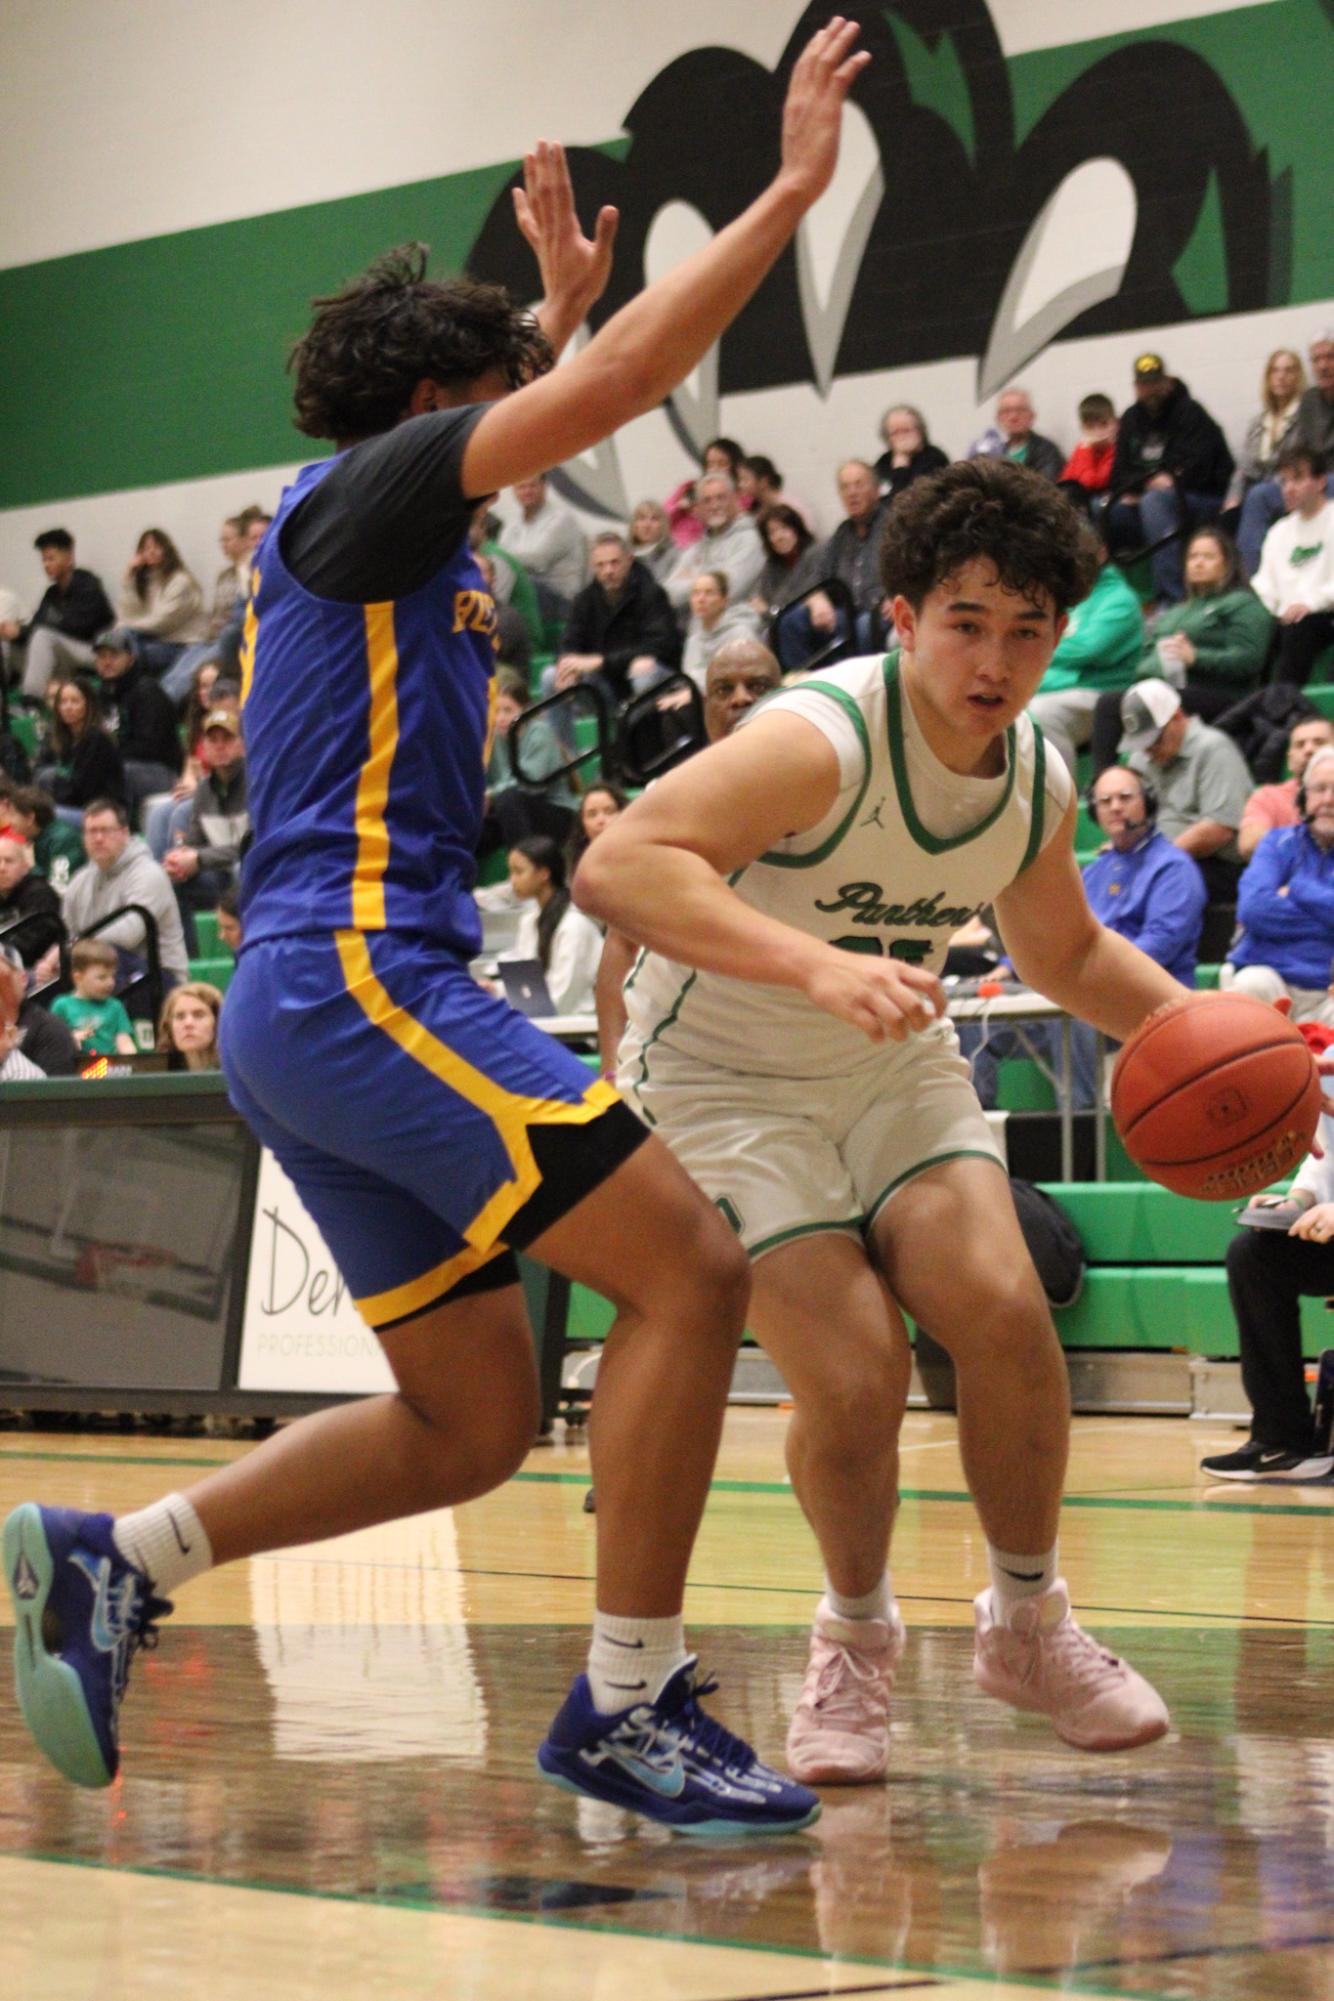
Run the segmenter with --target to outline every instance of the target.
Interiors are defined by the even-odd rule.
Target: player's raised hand
[[[524,159],[524,185],[513,190],[516,223],[537,259],[543,288],[543,304],[538,313],[546,333],[558,349],[572,334],[605,289],[610,275],[614,241],[619,218],[618,210],[608,205],[600,209],[591,240],[580,226],[563,146],[540,139]]]
[[[870,61],[870,52],[855,50],[860,24],[835,15],[808,43],[793,70],[783,111],[781,178],[796,186],[810,205],[830,183],[836,166],[843,104],[852,83]]]
[[[877,1042],[889,1039],[901,1041],[927,1027],[945,1011],[945,995],[937,975],[906,963],[831,947],[820,958],[803,985],[809,999],[824,1010],[849,1023]]]

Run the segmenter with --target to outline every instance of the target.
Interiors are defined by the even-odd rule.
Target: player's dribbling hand
[[[806,202],[813,203],[831,182],[837,161],[842,104],[853,82],[870,60],[870,52],[853,50],[860,31],[859,24],[836,15],[809,42],[793,69],[783,111],[781,179],[797,184]]]
[[[945,1012],[945,993],[936,974],[898,961],[865,955],[831,947],[804,985],[808,997],[821,1008],[856,1027],[876,1043],[888,1039],[900,1041],[928,1027]]]
[[[605,205],[598,214],[592,240],[582,233],[563,147],[543,139],[524,157],[524,185],[513,190],[516,222],[538,261],[545,304],[560,316],[560,327],[543,327],[558,348],[557,332],[569,337],[605,289],[611,272],[613,246],[619,219],[617,208]]]

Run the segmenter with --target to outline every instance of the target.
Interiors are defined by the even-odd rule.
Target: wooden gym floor
[[[7,1674],[0,1691],[0,1995],[19,2001],[179,1997],[202,2001],[548,1996],[555,2001],[776,2001],[833,1994],[1021,1997],[1037,1992],[1334,2001],[1334,1489],[1203,1488],[1195,1461],[1235,1435],[1225,1425],[1096,1417],[1076,1422],[1062,1560],[1086,1623],[1153,1677],[1175,1712],[1171,1737],[1134,1755],[1090,1758],[977,1693],[970,1678],[970,1596],[983,1580],[982,1544],[962,1487],[951,1418],[910,1416],[894,1576],[911,1635],[895,1703],[893,1773],[884,1787],[826,1792],[824,1818],[805,1836],[756,1843],[694,1844],[540,1783],[533,1750],[583,1653],[592,1568],[586,1456],[579,1438],[533,1454],[519,1478],[483,1503],[214,1574],[187,1589],[156,1653],[137,1658],[124,1717],[125,1775],[107,1794],[79,1793],[41,1763],[18,1719]],[[800,1679],[818,1564],[783,1481],[781,1413],[733,1412],[686,1602],[691,1633],[722,1686],[717,1711],[776,1760]],[[249,1447],[219,1441],[0,1433],[0,1510],[30,1496],[88,1506],[133,1507]]]

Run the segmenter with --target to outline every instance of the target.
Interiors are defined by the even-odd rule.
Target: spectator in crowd
[[[23,1053],[43,1076],[68,1076],[77,1074],[80,1061],[78,1047],[65,1024],[52,1015],[33,995],[34,971],[25,967],[16,948],[0,940],[0,975],[6,966],[16,978],[20,998],[17,1019]],[[48,954],[58,969],[58,947],[53,947]]]
[[[703,692],[708,664],[720,647],[733,638],[756,635],[757,619],[749,605],[730,603],[729,579],[722,571],[706,571],[695,578],[690,591],[690,614],[680,668]]]
[[[123,579],[117,606],[118,621],[139,633],[141,657],[150,669],[160,674],[177,662],[187,646],[205,641],[208,622],[200,586],[184,563],[173,541],[163,530],[149,528],[142,533]]]
[[[1115,408],[1110,398],[1101,392],[1093,392],[1083,397],[1078,406],[1080,440],[1061,472],[1061,480],[1079,485],[1088,494],[1105,492],[1110,485],[1118,432],[1118,425]]]
[[[239,954],[243,937],[240,910],[240,891],[238,885],[231,885],[222,892],[217,909],[218,935],[223,946],[234,958]]]
[[[1122,754],[1131,768],[1156,787],[1160,833],[1193,858],[1203,873],[1211,904],[1233,903],[1241,866],[1236,837],[1251,786],[1250,773],[1233,739],[1184,710],[1179,693],[1158,677],[1136,682],[1121,698]]]
[[[473,554],[490,558],[492,566],[491,590],[497,605],[512,605],[524,621],[531,645],[540,651],[545,645],[545,629],[535,583],[522,563],[495,540],[501,529],[500,519],[489,512],[489,501],[482,500],[473,514],[468,537]]]
[[[172,702],[179,705],[185,700],[199,666],[206,661],[216,661],[224,675],[239,677],[240,656],[252,561],[262,542],[273,517],[257,506],[251,506],[236,517],[242,539],[243,555],[237,567],[239,591],[220,627],[213,632],[213,617],[209,619],[210,635],[203,642],[184,646],[173,661],[161,672],[161,685]]]
[[[1260,1195],[1242,1215],[1243,1225],[1253,1218],[1259,1227],[1241,1227],[1229,1245],[1226,1262],[1229,1295],[1237,1326],[1243,1388],[1252,1408],[1250,1438],[1237,1449],[1202,1459],[1200,1471],[1206,1478],[1258,1483],[1299,1484],[1327,1480],[1334,1468],[1326,1439],[1316,1439],[1304,1367],[1300,1303],[1303,1297],[1328,1297],[1334,1290],[1334,1121],[1327,1113],[1321,1118],[1317,1136],[1323,1153],[1311,1152],[1299,1168],[1287,1195]],[[1330,1032],[1310,1023],[1304,1033],[1319,1054],[1328,1046]]]
[[[1263,372],[1260,409],[1247,428],[1225,501],[1225,510],[1240,510],[1250,490],[1262,482],[1276,478],[1279,453],[1292,439],[1302,395],[1307,387],[1305,372],[1300,356],[1293,350],[1281,348],[1270,353]],[[1252,575],[1258,562],[1259,544],[1246,564],[1246,575]]]
[[[631,517],[628,538],[633,556],[649,573],[655,582],[662,584],[677,558],[680,549],[673,537],[665,508],[657,500],[647,499],[636,504]]]
[[[1195,862],[1156,828],[1154,797],[1142,776],[1126,767],[1111,767],[1094,780],[1089,807],[1108,844],[1082,871],[1088,904],[1099,922],[1137,946],[1188,988],[1195,985],[1198,950],[1207,895],[1204,880]],[[960,1031],[960,1050],[973,1060],[973,1081],[984,1108],[996,1104],[997,1060],[1012,1054],[1035,1054],[1052,1069],[1060,1062],[1060,1024],[1043,1022],[997,1032],[965,1023]],[[1086,1023],[1071,1022],[1071,1059],[1075,1104],[1085,1107],[1095,1104],[1098,1087],[1096,1033]]]
[[[1070,611],[1067,624],[1029,710],[1073,775],[1077,778],[1076,755],[1091,739],[1099,700],[1115,704],[1132,679],[1140,657],[1143,627],[1139,599],[1099,539],[1101,565],[1091,593]]]
[[[65,935],[59,896],[55,889],[35,871],[33,849],[7,818],[7,808],[0,804],[0,938],[8,942],[26,968],[34,965],[53,945],[59,946]]]
[[[917,479],[942,468],[949,462],[946,454],[929,440],[926,421],[921,412],[913,406],[892,406],[884,413],[880,428],[884,450],[872,468],[887,499],[891,501]]]
[[[226,560],[216,576],[208,618],[207,640],[214,640],[244,603],[247,592],[251,549],[247,529],[248,523],[239,515],[225,518],[219,532],[219,546]]]
[[[0,960],[0,1085],[18,1082],[39,1081],[44,1073],[24,1052],[20,1046],[25,1037],[19,1018],[20,1003],[25,986],[23,972]]]
[[[703,448],[702,459],[702,469],[703,473],[722,472],[739,488],[742,468],[745,460],[745,452],[737,440],[722,435],[708,441]]]
[[[782,676],[778,658],[756,637],[738,637],[721,647],[709,663],[704,690],[704,717],[707,742],[716,744],[732,733],[757,702],[780,686]],[[614,1078],[619,1045],[628,1021],[622,992],[639,947],[627,934],[613,928],[606,933],[596,984],[599,1053],[604,1075]]]
[[[582,680],[595,679],[612,704],[620,704],[672,671],[681,657],[681,641],[673,609],[665,591],[636,559],[625,537],[608,530],[595,537],[591,552],[592,580],[574,598],[554,670],[548,670],[553,687],[561,691]]]
[[[250,830],[246,771],[240,716],[234,707],[219,705],[206,716],[203,735],[206,768],[191,798],[189,818],[178,842],[168,850],[161,865],[174,886],[189,954],[196,950],[194,915],[200,910],[215,908],[221,891],[237,881],[241,855]]]
[[[738,491],[744,504],[758,521],[763,513],[781,504],[795,511],[809,532],[811,528],[810,512],[805,503],[786,489],[783,476],[771,458],[762,454],[755,454],[742,459],[738,476]]]
[[[204,720],[214,705],[213,696],[215,688],[220,690],[220,700],[239,701],[239,690],[232,696],[222,679],[220,661],[210,655],[195,667],[185,699],[180,733],[184,743],[184,755],[169,792],[144,804],[143,830],[154,858],[160,862],[186,824],[191,797],[206,767],[203,740]]]
[[[512,492],[520,510],[520,519],[501,530],[501,546],[524,566],[538,588],[539,602],[545,589],[555,610],[566,610],[583,585],[587,574],[587,542],[573,511],[550,492],[548,475],[538,475],[515,484]]]
[[[626,807],[628,799],[620,787],[606,781],[597,781],[581,797],[567,848],[567,877],[571,881],[584,851]]]
[[[881,496],[875,471],[865,460],[853,459],[840,466],[836,481],[845,516],[818,552],[820,575],[839,579],[852,594],[855,631],[847,633],[843,613],[824,592],[817,592],[783,621],[777,645],[784,669],[801,669],[814,655],[827,653],[831,644],[841,642],[856,652],[872,652],[883,636],[883,588],[879,572],[879,553],[889,502]]]
[[[101,701],[105,726],[114,739],[124,770],[125,795],[132,812],[151,794],[172,789],[179,773],[181,749],[175,710],[170,699],[139,658],[137,635],[129,627],[117,627],[99,637],[93,645],[94,664],[101,683]]]
[[[51,1013],[68,1027],[82,1055],[135,1054],[137,1048],[129,1015],[114,992],[118,965],[116,949],[99,937],[77,939],[70,951],[72,993],[58,995],[51,1005]]]
[[[1028,392],[1022,387],[1012,386],[1001,393],[996,403],[995,422],[969,449],[968,458],[987,457],[1004,458],[1023,465],[1054,482],[1061,477],[1065,456],[1056,444],[1033,429],[1036,413]]]
[[[1278,648],[1274,671],[1275,680],[1305,686],[1317,657],[1334,642],[1334,508],[1325,491],[1326,461],[1321,454],[1301,444],[1285,448],[1279,459],[1279,483],[1289,512],[1268,530],[1254,581],[1256,596],[1278,620]]]
[[[514,947],[503,955],[506,961],[539,961],[556,1015],[592,1013],[594,1005],[594,986],[603,944],[599,927],[573,905],[569,893],[565,858],[556,841],[538,834],[515,844],[507,859],[513,894],[524,906]]]
[[[510,667],[497,669],[491,752],[487,770],[485,815],[478,853],[483,857],[538,832],[559,840],[566,837],[577,801],[566,777],[553,778],[567,763],[571,752],[563,745],[550,718],[539,714],[525,728],[521,753],[526,782],[519,781],[514,766],[510,733],[532,702],[527,680]]]
[[[1185,591],[1180,530],[1215,519],[1221,510],[1233,469],[1232,457],[1220,428],[1210,414],[1190,396],[1186,384],[1170,374],[1160,354],[1145,351],[1132,364],[1135,400],[1121,417],[1112,472],[1112,499],[1107,516],[1113,549],[1150,545],[1173,535],[1151,558],[1155,595],[1161,604],[1178,603]]]
[[[764,562],[764,550],[755,524],[741,509],[735,484],[725,471],[706,471],[696,483],[696,506],[703,531],[698,540],[682,551],[666,579],[665,588],[680,621],[687,615],[693,583],[697,577],[708,571],[723,573],[729,580],[729,602],[743,604],[752,595]]]
[[[156,1046],[158,1052],[167,1054],[169,1071],[217,1071],[220,1067],[218,1032],[223,996],[217,987],[204,981],[189,981],[173,989],[164,1002],[157,1027]]]
[[[188,962],[180,916],[170,879],[152,857],[144,840],[130,834],[127,811],[121,801],[106,798],[92,801],[83,814],[83,842],[90,859],[74,876],[63,900],[63,916],[69,936],[78,937],[100,919],[130,904],[142,904],[155,922],[160,960],[165,974],[174,982],[188,978]],[[143,971],[146,933],[142,916],[129,912],[97,934],[122,954],[122,969],[132,974]]]
[[[1273,638],[1274,622],[1245,578],[1235,546],[1225,530],[1212,525],[1195,531],[1187,545],[1185,559],[1186,598],[1163,612],[1139,656],[1135,678],[1163,678],[1179,689],[1185,711],[1212,721],[1262,683]],[[1094,774],[1114,763],[1121,732],[1119,702],[1110,694],[1099,698],[1093,724],[1092,749]]]
[[[25,649],[22,694],[33,703],[41,703],[50,681],[58,673],[69,673],[91,665],[93,637],[113,621],[114,614],[98,576],[76,567],[74,539],[64,528],[54,528],[41,532],[34,542],[49,584],[31,621],[25,624],[12,618],[0,623],[0,639]]]
[[[1309,348],[1313,383],[1300,395],[1295,422],[1284,443],[1321,454],[1327,469],[1326,491],[1334,498],[1334,471],[1327,470],[1334,464],[1334,330],[1320,332]],[[1276,466],[1274,476],[1260,480],[1246,493],[1237,532],[1238,545],[1249,574],[1254,575],[1268,530],[1289,505],[1282,493]]]
[[[527,626],[521,614],[512,602],[505,602],[496,596],[497,565],[495,559],[482,550],[474,556],[484,581],[493,598],[496,620],[496,637],[498,660],[527,676],[530,672],[532,661],[532,645]]]
[[[757,525],[767,557],[750,601],[750,609],[764,621],[819,583],[824,575],[819,547],[801,515],[789,505],[780,502],[767,507],[758,518]]]
[[[84,865],[86,857],[79,830],[60,818],[50,795],[38,786],[9,786],[0,815],[10,823],[19,837],[33,848],[34,872],[48,883],[62,897],[76,871]]]
[[[88,675],[80,674],[52,683],[48,693],[51,703],[49,732],[45,747],[45,759],[35,771],[36,783],[49,793],[58,808],[75,818],[91,799],[103,795],[124,799],[126,791],[124,769],[118,748],[103,723],[101,703],[96,682]]]
[[[1317,1020],[1334,1029],[1334,1000],[1330,992],[1334,955],[1334,748],[1323,746],[1315,751],[1306,766],[1298,796],[1299,823],[1270,832],[1259,842],[1241,878],[1236,909],[1241,931],[1220,974],[1220,983],[1270,1002],[1289,997],[1293,1021]]]
[[[1289,732],[1287,758],[1289,776],[1285,781],[1259,786],[1247,800],[1238,837],[1239,852],[1244,863],[1248,861],[1265,834],[1277,828],[1296,826],[1299,821],[1297,797],[1302,777],[1314,752],[1324,746],[1334,746],[1334,721],[1319,715],[1299,717]]]

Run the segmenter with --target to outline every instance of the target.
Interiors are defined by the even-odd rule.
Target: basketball
[[[1298,1030],[1268,1004],[1241,994],[1201,994],[1155,1010],[1123,1046],[1112,1073],[1111,1106],[1115,1126],[1131,1159],[1151,1178],[1176,1193],[1207,1201],[1244,1200],[1294,1170],[1310,1149],[1321,1109],[1321,1082],[1308,1046]]]

